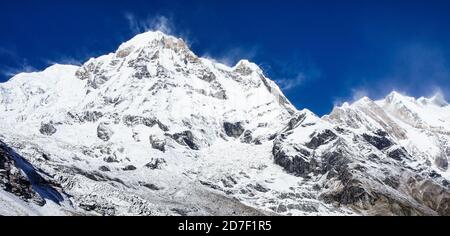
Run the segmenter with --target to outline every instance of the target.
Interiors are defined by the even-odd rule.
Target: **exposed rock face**
[[[444,155],[440,155],[436,157],[435,162],[436,166],[442,170],[445,171],[449,170],[448,169],[448,158]]]
[[[70,118],[76,122],[80,123],[91,122],[93,123],[96,122],[103,117],[103,113],[98,111],[83,111],[83,112],[79,114],[75,114],[71,112],[68,112],[67,114]]]
[[[166,163],[167,162],[163,159],[159,158],[152,158],[151,162],[150,162],[144,166],[146,167],[153,170],[158,169],[162,169],[162,168]]]
[[[32,202],[40,206],[44,206],[47,202],[43,197],[45,196],[49,199],[57,203],[63,199],[62,195],[55,190],[40,174],[36,172],[30,164],[0,140],[0,188],[15,195],[26,202]]]
[[[154,135],[150,135],[149,139],[152,146],[152,148],[159,150],[163,152],[165,152],[166,141],[163,139],[161,139]]]
[[[110,128],[109,123],[100,123],[97,129],[97,137],[102,140],[106,142],[109,141],[114,134],[114,131]]]
[[[110,172],[110,169],[106,166],[102,166],[98,168],[100,169],[98,170],[105,172]]]
[[[51,136],[57,132],[57,131],[55,127],[52,123],[44,123],[42,124],[41,125],[41,126],[39,130],[41,134],[49,136]]]
[[[382,150],[392,146],[392,142],[387,138],[384,136],[372,136],[367,134],[363,134],[363,138],[368,142],[377,148],[377,149]]]
[[[308,175],[311,172],[310,163],[306,158],[311,154],[306,150],[302,149],[294,156],[289,156],[282,148],[282,143],[278,140],[274,142],[274,147],[272,152],[274,156],[275,163],[285,168],[289,173],[293,173],[300,176]]]
[[[252,133],[250,130],[246,130],[243,134],[242,139],[241,138],[242,142],[250,144],[250,142],[251,144],[253,140]]]
[[[393,150],[388,153],[388,157],[389,157],[395,160],[400,161],[405,160],[403,159],[408,158],[408,154],[406,150],[403,148],[398,148]]]
[[[184,131],[184,132],[171,135],[171,136],[177,143],[181,145],[186,146],[193,150],[199,150],[199,146],[195,143],[196,141],[194,136],[191,131]]]
[[[224,129],[227,136],[235,138],[238,138],[244,133],[245,129],[242,124],[242,122],[233,123],[227,122],[225,122],[224,125]]]
[[[137,169],[136,167],[132,165],[127,165],[129,166],[126,166],[122,169],[125,171],[133,171]]]
[[[332,141],[337,138],[336,134],[329,130],[325,130],[325,131],[319,134],[314,135],[310,142],[306,144],[307,147],[311,149],[315,149],[327,143]]]
[[[364,99],[351,106],[345,104],[343,108],[335,109],[340,112],[334,114],[330,123],[323,122],[331,119],[327,116],[323,119],[307,117],[303,120],[296,119],[289,123],[282,133],[275,139],[273,151],[275,163],[281,166],[287,171],[298,176],[322,183],[315,188],[321,191],[320,198],[325,202],[345,206],[349,206],[365,214],[374,215],[448,215],[448,196],[450,192],[442,175],[431,169],[431,164],[426,165],[420,164],[422,171],[412,166],[416,165],[414,153],[419,156],[424,155],[409,147],[400,145],[404,140],[404,136],[391,132],[396,125],[383,126],[392,119],[383,122],[380,117],[373,120],[377,115],[384,117],[384,112],[377,114],[383,108],[374,108],[379,105]],[[341,122],[349,122],[346,115],[341,112],[348,112],[352,114],[358,114],[358,120],[353,120],[352,126],[343,126]],[[446,165],[441,154],[434,158],[434,164],[444,170]],[[365,132],[360,135],[362,127],[368,127]]]
[[[4,143],[0,143],[0,187],[4,190],[12,193],[24,200],[27,201],[36,197],[36,193],[32,189],[32,185],[26,177],[20,171],[20,170],[15,167],[15,162]],[[42,198],[39,202],[42,206]]]
[[[168,127],[160,122],[160,121],[154,118],[153,118],[138,116],[137,116],[128,115],[123,117],[123,123],[128,126],[131,127],[133,127],[139,125],[144,125],[148,127],[152,127],[156,125],[162,130],[166,132],[169,131]]]

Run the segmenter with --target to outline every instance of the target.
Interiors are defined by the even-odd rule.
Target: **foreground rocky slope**
[[[372,101],[368,98],[338,107],[328,116],[320,118],[307,110],[298,111],[285,97],[275,83],[266,78],[259,66],[244,60],[232,68],[197,56],[181,40],[158,32],[146,32],[121,45],[115,53],[92,59],[80,67],[56,65],[38,73],[20,74],[0,86],[0,139],[2,143],[0,166],[3,205],[0,214],[25,215],[45,214],[158,215],[351,215],[450,215],[448,158],[449,154],[450,108],[442,97],[414,99],[395,93],[380,101]],[[45,196],[36,186],[42,186],[58,198]],[[38,179],[29,176],[20,163],[25,163]]]

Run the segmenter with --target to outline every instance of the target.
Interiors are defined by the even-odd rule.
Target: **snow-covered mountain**
[[[448,159],[450,155],[450,107],[442,96],[416,99],[393,93],[378,102],[367,98],[335,108],[331,114],[321,118],[306,110],[296,110],[274,82],[267,78],[258,66],[244,59],[232,68],[195,55],[182,40],[159,32],[148,32],[138,35],[120,46],[116,52],[90,60],[81,66],[54,65],[41,72],[19,74],[0,86],[0,215],[91,215],[311,215],[415,215],[450,215],[450,203]]]

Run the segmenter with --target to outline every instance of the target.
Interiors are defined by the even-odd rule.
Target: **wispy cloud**
[[[366,89],[362,88],[357,88],[359,89],[352,89],[352,98],[351,102],[357,101],[365,97],[369,97],[370,96],[368,91]]]
[[[0,75],[8,79],[20,73],[25,72],[32,72],[36,71],[36,67],[35,69],[31,64],[30,65],[27,59],[23,58],[21,58],[15,50],[10,48],[0,47],[0,56],[5,59],[9,61],[9,64],[6,64],[0,65]]]
[[[283,90],[287,91],[298,87],[299,86],[300,86],[305,82],[306,78],[305,74],[301,73],[299,73],[296,77],[292,78],[277,79],[276,82],[280,87]]]
[[[5,77],[8,78],[10,78],[20,73],[25,73],[34,72],[38,70],[35,68],[26,61],[28,60],[23,60],[23,62],[22,63],[15,66],[1,66],[0,69],[0,74]]]
[[[202,57],[224,64],[231,67],[231,66],[235,66],[239,61],[245,59],[251,61],[257,56],[258,51],[259,47],[255,45],[256,46],[244,48],[242,47],[229,47],[228,49],[224,49],[221,53],[216,53],[214,56],[213,54],[208,52],[203,54]]]
[[[448,97],[450,93],[450,61],[446,56],[445,51],[437,45],[430,43],[425,43],[416,42],[405,44],[393,51],[391,56],[385,59],[390,62],[384,67],[384,73],[377,77],[362,78],[358,79],[358,84],[353,87],[348,88],[348,95],[333,99],[334,105],[341,105],[345,102],[354,102],[365,96],[374,100],[381,99],[388,95],[391,91],[396,91],[402,94],[416,97],[431,97],[438,94]]]
[[[276,63],[274,67],[268,66],[268,73],[272,78],[278,84],[282,90],[286,91],[293,90],[301,86],[303,86],[307,83],[315,80],[321,77],[321,72],[312,61],[304,60],[299,57],[301,56],[293,55],[289,61],[289,63],[285,63],[284,60]]]
[[[173,34],[174,32],[174,25],[172,24],[172,20],[165,16],[160,16],[160,15],[152,17],[148,17],[143,19],[140,19],[133,14],[128,12],[129,13],[125,13],[125,17],[128,22],[129,27],[131,31],[135,34],[142,33],[148,31],[160,31],[169,34]]]
[[[5,57],[14,58],[12,59],[17,59],[18,57],[18,56],[15,50],[9,49],[10,48],[0,47],[0,56]]]
[[[78,66],[82,65],[85,60],[77,58],[66,56],[61,56],[56,59],[51,59],[45,60],[45,63],[48,65],[61,64],[70,65],[74,65]]]
[[[358,87],[356,88],[351,88],[350,91],[350,95],[348,96],[338,97],[334,97],[333,100],[333,105],[334,107],[341,106],[345,103],[349,103],[351,104],[365,97],[368,97],[372,99],[374,98],[371,95],[371,90],[369,90],[364,87]]]
[[[379,98],[384,96],[392,91],[407,93],[413,96],[425,96],[435,92],[437,87],[444,93],[450,92],[450,87],[448,82],[450,78],[450,62],[444,53],[444,50],[433,44],[421,43],[414,43],[406,44],[400,48],[393,51],[391,58],[387,58],[391,63],[386,67],[384,75],[377,78],[371,78],[371,81],[361,84],[366,88],[370,88],[370,94],[372,97]]]
[[[397,54],[395,60],[395,67],[390,77],[392,79],[396,81],[396,85],[414,94],[418,94],[423,95],[433,93],[438,88],[442,93],[446,93],[450,92],[450,87],[448,82],[450,79],[450,63],[448,55],[444,54],[444,50],[436,45],[432,44],[418,43],[413,43],[402,48]],[[409,81],[406,84],[405,81]]]
[[[142,33],[150,31],[159,31],[169,35],[172,35],[183,39],[188,46],[192,46],[195,41],[191,35],[189,29],[180,27],[176,27],[174,18],[170,15],[155,15],[149,16],[142,18],[132,13],[128,12],[123,15],[128,24],[130,32],[136,35]]]

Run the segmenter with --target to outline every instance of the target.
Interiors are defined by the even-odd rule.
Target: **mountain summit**
[[[103,215],[311,215],[450,215],[450,204],[448,158],[450,154],[450,108],[442,97],[414,99],[395,93],[377,102],[368,98],[336,108],[330,115],[320,118],[308,110],[297,110],[256,64],[242,60],[233,68],[195,55],[183,40],[160,32],[148,32],[139,35],[121,45],[114,53],[91,59],[81,66],[55,65],[41,72],[19,74],[0,86],[0,214],[40,215],[70,214]]]

